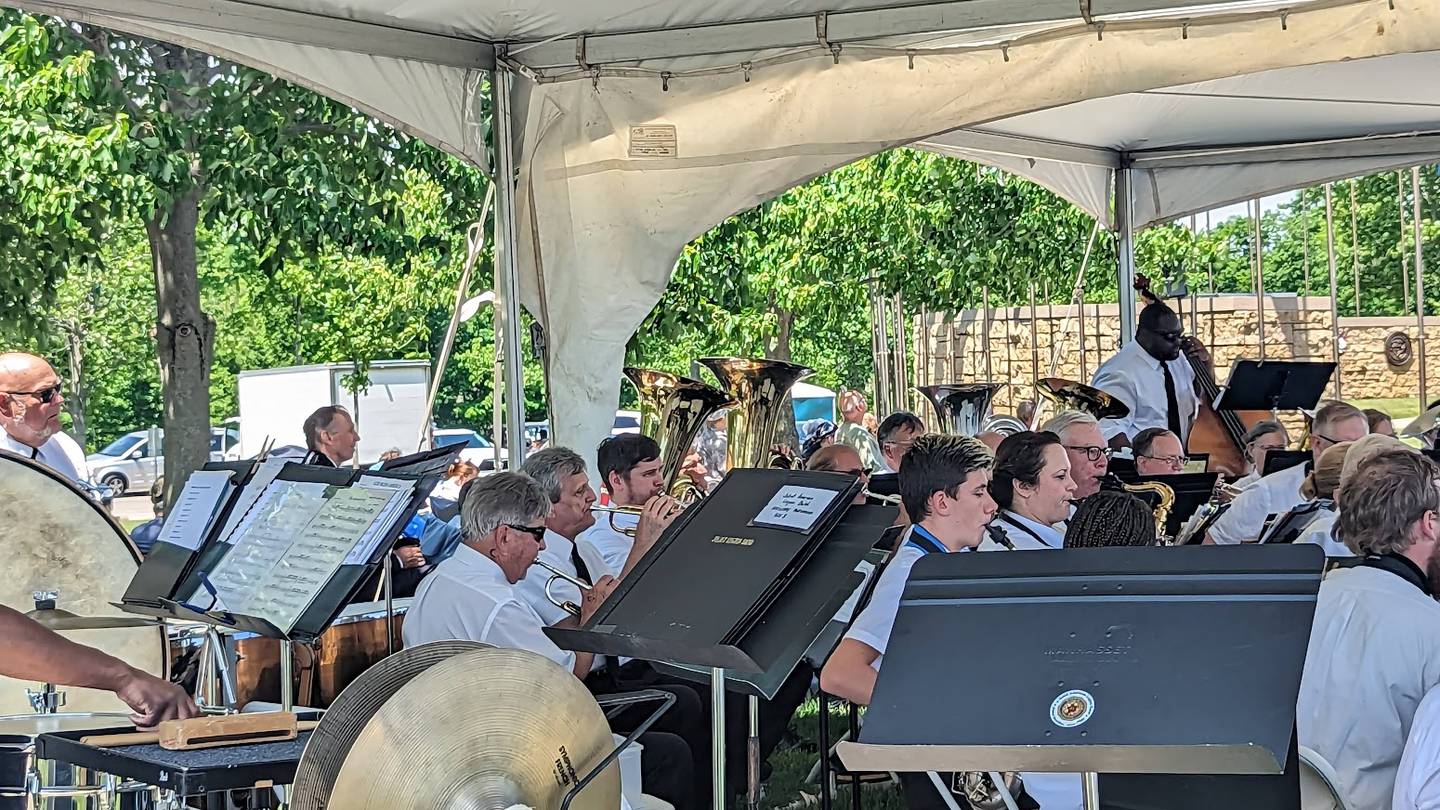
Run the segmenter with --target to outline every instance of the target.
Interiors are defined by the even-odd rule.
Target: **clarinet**
[[[1011,551],[1015,550],[1013,543],[1009,540],[1008,535],[999,527],[993,523],[985,525],[985,530],[993,541],[1007,550]]]

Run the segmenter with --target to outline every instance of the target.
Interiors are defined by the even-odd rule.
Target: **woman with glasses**
[[[1239,489],[1245,488],[1256,482],[1262,476],[1267,455],[1272,450],[1286,450],[1289,444],[1288,432],[1282,423],[1274,420],[1262,420],[1251,426],[1242,437],[1242,447],[1246,460],[1246,474],[1235,481],[1234,486]]]
[[[48,362],[37,356],[21,353],[2,353],[0,357],[0,425],[4,426],[0,438],[0,449],[43,464],[71,481],[88,483],[88,475],[83,454],[76,443],[63,433],[59,417],[65,403],[60,379]]]
[[[979,547],[981,551],[1007,548],[1018,550],[1060,549],[1063,545],[1065,523],[1077,485],[1071,477],[1069,456],[1057,435],[1047,432],[1024,431],[1007,437],[1000,443],[990,487],[992,496],[999,508],[992,525],[1002,533],[1006,542],[997,542],[998,538],[988,539]]]

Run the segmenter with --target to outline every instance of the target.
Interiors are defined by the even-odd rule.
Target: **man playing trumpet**
[[[651,510],[668,520],[681,511],[679,504],[665,493],[667,483],[663,476],[660,445],[653,439],[642,434],[623,434],[606,438],[597,448],[597,466],[612,506],[628,510],[622,513],[612,513],[599,519],[591,514],[590,525],[576,535],[575,542],[582,559],[588,562],[592,575],[609,574],[623,578],[657,538],[648,536],[640,554],[634,554],[642,510]],[[604,570],[594,570],[603,562]]]

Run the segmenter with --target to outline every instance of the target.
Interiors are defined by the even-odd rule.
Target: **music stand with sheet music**
[[[1260,411],[1309,410],[1314,409],[1322,397],[1336,366],[1334,362],[1252,360],[1238,360],[1232,368],[1228,381],[1213,405],[1215,410],[1241,410]]]
[[[578,629],[546,628],[545,633],[562,649],[706,668],[711,689],[715,808],[724,809],[725,698],[727,689],[751,696],[771,698],[861,579],[854,569],[895,519],[895,508],[850,505],[862,487],[858,478],[838,473],[755,468],[732,470],[712,493],[673,523],[585,626]],[[779,507],[800,492],[817,490],[830,494],[817,496],[810,518],[788,527],[774,522]],[[752,701],[750,715],[753,738],[758,704]],[[751,756],[752,783],[760,763]]]
[[[841,759],[850,770],[921,772],[1015,771],[1083,774],[1085,807],[1171,807],[1146,798],[1150,791],[1172,789],[1195,796],[1194,806],[1279,810],[1299,806],[1297,773],[1293,766],[1295,708],[1324,559],[1321,548],[1294,546],[1069,549],[1045,554],[929,554],[916,563],[903,595],[859,742],[840,745]],[[970,651],[985,666],[936,666],[936,649]],[[1098,773],[1118,800],[1100,802]]]

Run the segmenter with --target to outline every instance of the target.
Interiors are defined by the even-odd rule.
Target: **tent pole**
[[[1352,247],[1352,266],[1355,312],[1356,317],[1361,317],[1360,267],[1358,257],[1358,221],[1356,180],[1352,178],[1349,183]]]
[[[1260,359],[1266,359],[1265,335],[1265,313],[1263,269],[1263,236],[1261,203],[1258,197],[1252,201],[1252,208],[1254,223],[1254,283],[1256,299],[1256,310],[1258,326],[1257,334],[1258,338]]]
[[[986,382],[994,382],[990,335],[993,324],[991,317],[989,288],[987,284],[982,288],[983,326],[983,357],[985,366]]]
[[[909,354],[906,340],[903,301],[901,293],[897,292],[894,296],[896,340],[897,382],[895,393],[895,399],[891,413],[900,410],[910,410],[907,394],[910,384]]]
[[[1122,346],[1133,338],[1135,330],[1136,305],[1133,212],[1132,170],[1127,165],[1116,170],[1114,202],[1117,237],[1119,325],[1118,345]]]
[[[1334,244],[1333,187],[1331,183],[1326,183],[1324,187],[1325,195],[1327,260],[1329,279],[1330,313],[1332,325],[1332,360],[1335,364],[1334,383],[1334,399],[1342,399],[1342,387],[1340,359],[1340,332],[1338,322],[1338,295],[1336,257]]]
[[[1424,269],[1422,217],[1422,192],[1419,173],[1419,166],[1411,167],[1412,203],[1412,220],[1415,236],[1416,309],[1418,333],[1420,409],[1426,409],[1428,401],[1428,386],[1426,356],[1426,335],[1424,319],[1425,304],[1424,299]]]
[[[1039,360],[1037,327],[1036,323],[1037,313],[1036,285],[1032,278],[1029,285],[1029,318],[1032,370],[1032,384],[1038,384],[1039,378]],[[1021,397],[1022,401],[1028,397]]]
[[[1403,307],[1406,312],[1410,309],[1410,286],[1408,257],[1404,248],[1406,233],[1405,193],[1403,172],[1397,170],[1397,182],[1400,241],[1398,250],[1402,266],[1402,285]]]
[[[524,433],[525,411],[523,368],[521,353],[522,334],[519,295],[518,242],[515,201],[515,168],[512,135],[511,71],[497,65],[491,76],[495,142],[496,226],[495,252],[501,282],[500,297],[504,305],[504,362],[509,469],[517,469],[525,456]],[[551,441],[558,441],[552,418]]]

